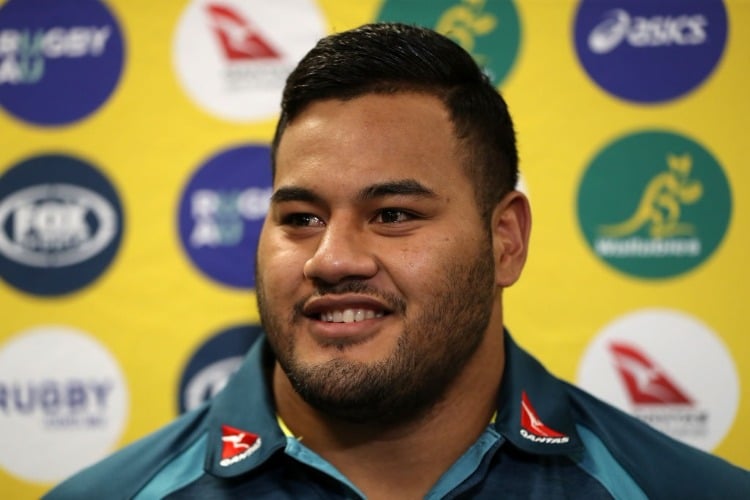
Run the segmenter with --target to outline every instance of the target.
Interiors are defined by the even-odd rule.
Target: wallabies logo
[[[646,227],[651,238],[664,238],[678,236],[694,236],[696,232],[695,224],[680,221],[682,205],[693,204],[701,198],[703,191],[702,182],[689,178],[693,160],[689,155],[681,156],[669,154],[667,157],[668,171],[657,174],[646,186],[636,212],[629,219],[617,224],[599,226],[599,234],[604,237],[614,238],[627,236],[638,232],[641,228]]]
[[[510,71],[517,56],[520,43],[520,20],[511,0],[435,0],[431,2],[416,2],[409,0],[386,0],[378,17],[379,21],[403,22],[416,24],[430,28],[449,37],[473,56],[495,85],[500,85]]]
[[[445,10],[435,26],[435,30],[446,35],[473,55],[478,64],[485,66],[490,59],[486,54],[476,53],[476,38],[489,35],[496,27],[498,23],[497,16],[484,10],[485,4],[484,0],[464,0],[464,1]]]
[[[728,226],[731,210],[731,195],[727,180],[720,165],[704,148],[689,139],[672,133],[656,131],[635,134],[618,140],[600,152],[587,169],[578,192],[578,217],[586,240],[597,256],[616,269],[640,278],[668,278],[688,271],[706,260],[721,242]]]

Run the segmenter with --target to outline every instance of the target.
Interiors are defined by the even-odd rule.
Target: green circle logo
[[[721,167],[714,157],[700,145],[685,137],[665,131],[647,131],[626,136],[609,145],[595,157],[585,172],[578,194],[578,216],[583,234],[594,253],[612,267],[635,277],[651,279],[670,278],[688,271],[705,261],[719,245],[728,227],[731,210],[731,195],[728,182]]]
[[[379,21],[401,22],[415,24],[430,28],[452,39],[471,54],[488,75],[493,83],[498,86],[508,74],[516,58],[520,42],[520,24],[518,15],[514,6],[510,0],[434,0],[430,2],[416,2],[412,0],[386,0],[378,17]]]

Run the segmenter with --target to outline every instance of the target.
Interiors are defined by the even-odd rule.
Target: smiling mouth
[[[323,312],[319,314],[319,320],[324,322],[333,323],[353,323],[383,317],[386,313],[382,311],[376,311],[369,309],[357,309],[347,308],[347,309],[328,311]]]

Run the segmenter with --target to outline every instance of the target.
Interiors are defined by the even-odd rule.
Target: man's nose
[[[320,280],[330,284],[335,284],[347,279],[367,279],[376,274],[378,268],[377,261],[374,256],[372,247],[368,242],[362,230],[356,227],[356,223],[348,221],[335,222],[329,221],[313,255],[305,262],[303,271],[306,278]]]

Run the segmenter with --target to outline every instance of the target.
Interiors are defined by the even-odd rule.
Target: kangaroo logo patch
[[[688,272],[708,259],[721,243],[730,222],[732,202],[729,184],[721,166],[708,150],[689,138],[666,131],[650,131],[637,133],[621,138],[601,150],[587,167],[579,188],[577,211],[581,229],[587,243],[596,256],[608,265],[630,276],[648,279],[665,279]]]

